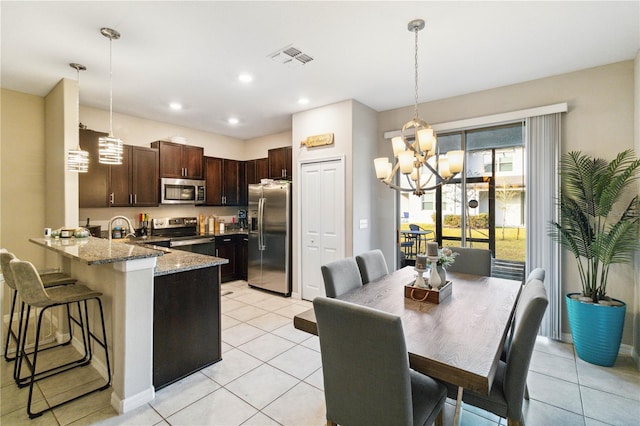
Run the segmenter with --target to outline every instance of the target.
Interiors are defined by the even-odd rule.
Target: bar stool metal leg
[[[30,375],[28,379],[29,389],[27,407],[27,412],[30,418],[35,418],[45,412],[92,393],[106,389],[111,385],[111,371],[103,308],[100,298],[101,294],[83,285],[77,285],[53,288],[45,291],[41,280],[32,264],[17,260],[11,260],[10,265],[18,291],[22,296],[23,301],[27,306],[23,313],[27,312],[20,334],[25,335],[28,330],[32,307],[38,309],[34,349],[31,353],[26,351],[26,338],[21,338],[19,354],[19,359],[15,361],[18,374],[24,364],[29,371]],[[103,348],[107,372],[106,382],[97,387],[40,411],[34,412],[32,407],[33,389],[35,382],[79,367],[89,365],[92,359],[93,353],[91,346],[92,341]],[[38,371],[38,360],[41,353],[48,348],[41,349],[40,335],[42,330],[43,319],[47,310],[63,305],[67,307],[69,321],[73,321],[81,330],[84,353],[80,358],[47,369],[43,371]],[[91,324],[88,312],[88,301],[92,299],[96,301],[99,312],[102,332],[102,339],[91,331]],[[72,315],[69,305],[77,305],[78,313],[77,318]],[[26,385],[26,381],[21,379],[20,383]]]

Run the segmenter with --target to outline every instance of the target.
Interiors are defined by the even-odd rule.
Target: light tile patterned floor
[[[244,281],[223,284],[222,294],[223,360],[157,392],[154,401],[119,417],[109,404],[110,391],[103,391],[78,400],[30,421],[25,412],[27,389],[18,390],[12,380],[9,365],[1,360],[1,396],[0,425],[169,425],[262,425],[319,426],[325,424],[325,414],[319,339],[293,328],[292,316],[311,307],[309,302],[286,298],[248,288]],[[538,338],[528,377],[531,400],[524,405],[525,420],[528,426],[567,425],[637,425],[640,418],[640,375],[629,358],[620,357],[614,368],[597,367],[578,360],[571,345]],[[461,421],[464,426],[506,425],[506,420],[470,406],[464,406]],[[62,389],[54,378],[39,384],[34,396],[40,405],[51,402]],[[66,379],[66,389],[96,378],[89,371]],[[452,425],[454,406],[450,400],[445,409],[445,424]]]

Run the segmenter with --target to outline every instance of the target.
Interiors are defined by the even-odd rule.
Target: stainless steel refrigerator
[[[249,224],[248,259],[248,282],[250,286],[281,293],[287,296],[291,296],[291,182],[276,181],[266,184],[249,184],[249,192],[248,219]]]

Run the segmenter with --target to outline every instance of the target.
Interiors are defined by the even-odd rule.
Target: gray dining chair
[[[362,283],[366,284],[381,278],[389,274],[388,268],[383,254],[380,249],[376,249],[357,255],[356,258],[356,262],[360,272]]]
[[[321,270],[324,282],[326,296],[335,298],[355,288],[363,286],[363,283],[358,266],[354,258],[350,258],[340,259],[321,266]]]
[[[458,253],[453,264],[450,265],[446,268],[448,272],[454,272],[465,273],[484,276],[491,276],[491,265],[492,255],[490,250],[485,249],[462,247],[449,247],[454,253]]]
[[[509,334],[505,340],[500,360],[506,361],[510,346],[512,342],[513,336],[514,330],[515,332],[516,318],[518,316],[514,316],[510,326]],[[532,280],[538,280],[544,283],[545,276],[546,274],[544,269],[540,268],[536,268],[531,271],[523,285],[523,290]],[[525,400],[529,400],[529,395],[528,386],[525,385],[524,398]],[[521,305],[519,300],[517,306]],[[516,313],[518,308],[516,307]]]
[[[543,282],[544,282],[546,274],[545,270],[541,268],[534,268],[530,273],[527,278],[525,282],[525,285],[529,283],[531,281],[535,279],[539,280]]]
[[[548,303],[548,299],[543,282],[537,279],[532,279],[522,290],[515,313],[515,328],[506,361],[499,361],[490,395],[486,396],[469,390],[464,390],[463,397],[464,403],[486,410],[507,419],[509,426],[525,425],[522,410],[527,376],[531,358],[539,328]],[[453,385],[447,384],[449,397],[456,398],[457,388]]]
[[[336,299],[317,297],[313,301],[319,335],[323,372],[327,425],[430,425],[435,421],[435,425],[442,425],[443,410],[447,392],[445,386],[429,377],[416,372],[410,369],[407,349],[400,317],[374,309]]]

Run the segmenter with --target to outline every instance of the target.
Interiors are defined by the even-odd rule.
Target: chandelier
[[[414,115],[412,119],[404,124],[401,130],[401,135],[392,138],[392,146],[396,164],[392,164],[387,157],[373,159],[377,178],[390,187],[398,191],[411,192],[417,196],[423,195],[425,191],[431,190],[448,182],[463,170],[464,150],[453,150],[441,155],[437,147],[437,139],[434,130],[418,116],[418,32],[425,27],[425,20],[417,19],[408,22],[408,30],[414,32],[415,38],[414,70],[415,74]],[[394,183],[394,178],[398,172],[406,178],[406,185]]]
[[[86,173],[88,172],[89,162],[89,152],[81,149],[79,139],[76,149],[68,151],[67,158],[67,170],[71,172]],[[78,96],[76,106],[76,116],[78,127],[81,125],[79,119],[80,115],[79,111],[80,105],[80,71],[87,70],[84,65],[76,63],[70,63],[69,66],[77,70]]]
[[[113,100],[112,91],[112,39],[120,39],[120,34],[118,31],[108,28],[101,28],[101,34],[110,39],[110,68],[109,72],[110,78],[110,109],[109,136],[99,137],[99,163],[104,164],[118,165],[122,164],[123,148],[122,140],[113,136],[112,123],[112,98]]]

